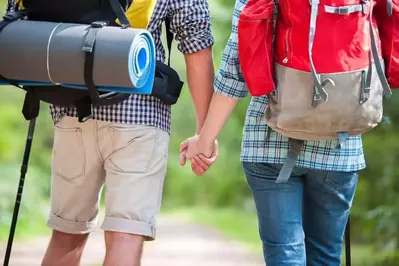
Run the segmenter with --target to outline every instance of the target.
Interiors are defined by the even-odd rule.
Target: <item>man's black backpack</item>
[[[20,19],[39,21],[73,23],[86,24],[91,25],[91,29],[88,33],[86,39],[90,40],[84,44],[94,48],[96,29],[107,25],[112,26],[126,28],[131,27],[125,13],[132,2],[131,0],[66,0],[62,1],[44,0],[23,0],[24,9],[20,11],[14,0],[9,0],[6,14],[3,21],[0,21],[0,31],[10,23]],[[23,110],[24,117],[29,120],[38,116],[39,112],[40,101],[63,107],[76,107],[81,123],[91,117],[91,106],[104,106],[119,103],[127,99],[131,95],[127,93],[107,92],[99,92],[94,84],[92,71],[94,59],[94,52],[86,52],[85,57],[84,74],[87,90],[67,88],[60,86],[22,86],[20,88],[26,91],[26,95]],[[169,52],[168,65],[160,61],[156,62],[155,78],[153,88],[151,95],[156,97],[165,103],[171,105],[175,104],[179,97],[183,85],[176,71],[170,67],[170,56],[173,38],[173,34],[171,33],[169,21],[165,21],[166,28],[167,44]],[[6,78],[0,74],[0,79],[7,81],[11,85],[19,86]],[[115,23],[117,17],[121,25]]]

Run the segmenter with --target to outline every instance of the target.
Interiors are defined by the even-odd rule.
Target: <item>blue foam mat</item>
[[[96,87],[98,91],[142,94],[151,94],[153,87],[156,62],[156,56],[155,45],[151,35],[147,32],[143,32],[140,37],[146,44],[144,48],[147,51],[145,57],[145,62],[138,62],[143,59],[140,55],[141,50],[140,48],[135,55],[135,49],[131,49],[129,56],[129,63],[128,65],[130,77],[133,84],[136,83],[137,87],[128,87],[106,86],[98,86]],[[57,84],[49,82],[41,82],[18,80],[11,80],[21,86],[50,86],[59,85],[72,88],[87,90],[86,86],[82,84],[73,84],[61,83]],[[5,86],[10,84],[7,81],[0,80],[0,86]],[[144,63],[144,68],[142,65]]]

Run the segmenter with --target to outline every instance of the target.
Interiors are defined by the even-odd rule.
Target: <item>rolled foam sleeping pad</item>
[[[84,70],[85,54],[82,50],[90,26],[81,24],[59,23],[23,20],[10,23],[0,33],[0,75],[21,85],[59,85],[76,88],[87,89],[84,80]],[[156,63],[154,42],[150,33],[146,30],[129,28],[125,29],[109,26],[99,29],[96,38],[94,53],[93,80],[99,91],[107,91],[149,94],[152,90]],[[0,85],[8,85],[4,80]]]

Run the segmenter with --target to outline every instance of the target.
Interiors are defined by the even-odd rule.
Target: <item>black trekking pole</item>
[[[350,216],[348,216],[347,224],[345,230],[345,248],[346,262],[346,266],[351,266],[351,251],[350,234]]]
[[[24,154],[23,160],[21,168],[21,173],[16,199],[11,226],[9,235],[7,247],[4,259],[4,266],[8,266],[11,254],[11,251],[16,228],[19,211],[25,179],[25,176],[27,172],[30,153],[35,126],[36,119],[34,118],[30,120],[27,139]]]

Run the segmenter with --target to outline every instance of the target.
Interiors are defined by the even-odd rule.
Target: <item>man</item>
[[[241,160],[246,177],[253,194],[259,220],[260,237],[263,243],[264,258],[267,266],[339,265],[345,228],[357,185],[359,171],[365,167],[361,136],[349,137],[342,149],[336,149],[339,141],[306,141],[288,182],[276,184],[276,180],[287,157],[289,146],[288,138],[273,131],[265,124],[265,113],[267,105],[267,97],[252,97],[247,111],[242,144]],[[215,90],[205,122],[199,136],[194,136],[181,144],[182,157],[191,160],[210,157],[212,151],[212,145],[239,100],[248,95],[248,89],[241,71],[238,53],[237,32],[239,16],[248,0],[237,0],[234,11],[232,31],[223,55],[220,69],[215,82]],[[269,130],[270,136],[266,137]]]
[[[104,265],[140,265],[143,241],[156,239],[156,218],[160,208],[164,178],[166,174],[170,125],[171,107],[150,96],[132,95],[128,100],[116,105],[94,108],[91,119],[83,123],[78,123],[76,110],[51,106],[51,112],[55,125],[52,170],[51,209],[48,226],[54,230],[42,265],[47,266],[78,266],[89,234],[97,227],[100,196],[103,185],[106,184],[106,202],[105,217],[101,227],[105,232],[106,251]],[[165,60],[164,49],[161,42],[161,31],[164,20],[168,19],[171,23],[171,29],[178,41],[178,49],[184,54],[187,71],[188,86],[193,100],[197,117],[197,134],[201,128],[207,112],[213,89],[214,73],[211,47],[214,41],[211,32],[210,12],[206,0],[158,0],[154,7],[148,27],[153,36],[157,50],[156,54],[157,60]],[[193,164],[193,171],[200,175],[205,171]],[[139,4],[144,1],[132,1]]]

